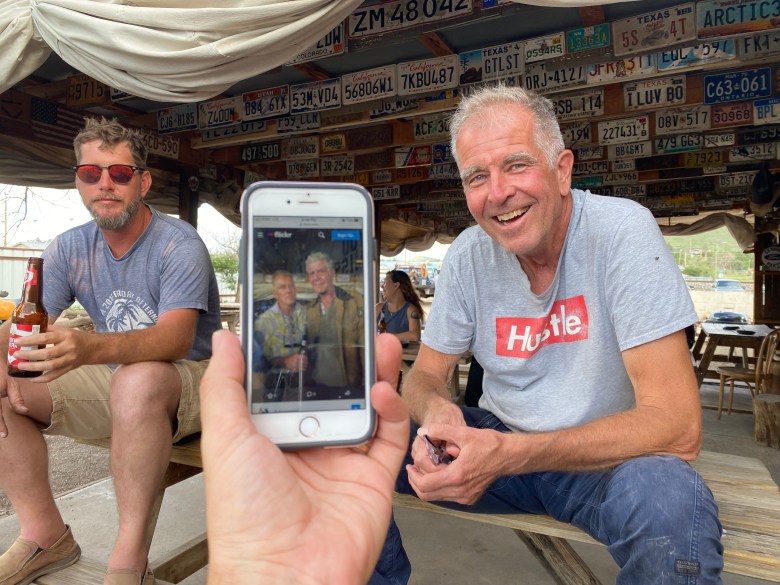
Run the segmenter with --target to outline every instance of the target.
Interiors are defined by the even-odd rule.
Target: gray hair
[[[558,156],[566,148],[555,113],[554,105],[550,100],[532,91],[519,87],[510,87],[500,83],[494,86],[483,86],[467,97],[463,98],[450,120],[451,149],[454,159],[459,164],[456,143],[460,132],[468,119],[475,116],[485,115],[494,105],[507,104],[515,104],[529,109],[534,116],[535,124],[535,142],[537,147],[543,154],[550,168],[555,168]]]
[[[142,168],[146,167],[148,151],[143,139],[143,131],[138,129],[125,127],[115,119],[109,119],[105,117],[98,118],[85,118],[85,126],[75,137],[73,142],[77,165],[81,160],[81,148],[85,143],[97,140],[101,142],[100,149],[113,149],[122,143],[126,143],[129,149],[135,165]]]
[[[332,259],[326,254],[322,252],[317,251],[312,253],[307,257],[305,261],[305,265],[308,269],[309,264],[315,262],[321,261],[325,262],[327,266],[330,271],[334,271],[334,267]]]

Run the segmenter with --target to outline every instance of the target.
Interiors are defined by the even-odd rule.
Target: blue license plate
[[[771,68],[763,68],[713,75],[704,76],[704,100],[706,104],[712,104],[768,97],[772,96]]]

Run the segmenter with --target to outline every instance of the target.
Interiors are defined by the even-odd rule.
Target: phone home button
[[[300,423],[299,428],[301,434],[306,437],[310,438],[316,435],[319,431],[319,423],[318,419],[314,417],[308,416],[303,419]]]

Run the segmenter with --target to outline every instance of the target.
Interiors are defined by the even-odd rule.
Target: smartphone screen
[[[300,184],[275,184],[250,195],[247,207],[250,215],[244,218],[247,289],[244,293],[242,329],[252,333],[244,338],[248,372],[247,381],[250,411],[259,427],[280,444],[322,444],[346,442],[365,435],[367,429],[373,429],[373,414],[367,399],[373,379],[373,270],[370,203],[357,204],[366,197],[340,185],[331,187]],[[310,434],[306,425],[317,429]]]

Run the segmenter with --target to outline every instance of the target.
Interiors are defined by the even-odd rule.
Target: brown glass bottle
[[[384,316],[384,312],[380,312],[380,319],[378,325],[377,330],[378,334],[385,333],[387,328]]]
[[[21,371],[17,365],[23,361],[15,357],[17,351],[24,349],[34,349],[23,345],[23,338],[28,335],[46,332],[48,323],[48,314],[42,303],[43,291],[43,258],[29,258],[25,275],[23,291],[21,300],[12,314],[8,348],[8,375],[14,377],[23,377],[28,378],[40,376],[42,372]],[[46,345],[39,345],[37,349],[43,349]]]

